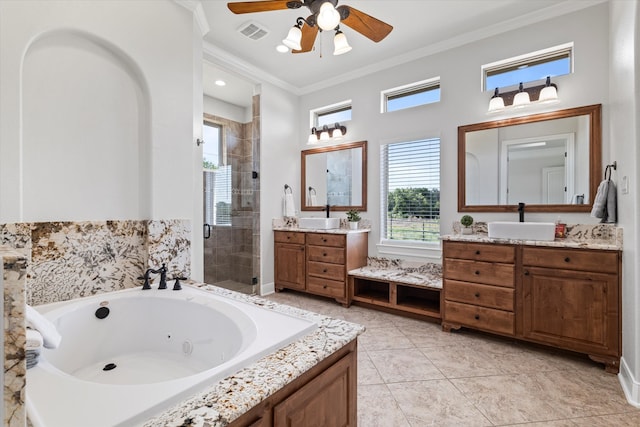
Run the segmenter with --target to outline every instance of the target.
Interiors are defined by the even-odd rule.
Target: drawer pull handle
[[[569,261],[570,263],[570,258],[569,257],[565,257],[564,260],[564,261],[568,263]]]
[[[477,269],[474,273],[475,275],[479,275],[480,273]]]
[[[480,255],[480,251],[478,250],[476,250],[475,254],[478,255]]]
[[[477,314],[474,316],[475,320],[479,320],[480,318],[481,317]]]
[[[479,298],[480,297],[480,293],[478,292],[476,292],[475,295],[476,298]]]

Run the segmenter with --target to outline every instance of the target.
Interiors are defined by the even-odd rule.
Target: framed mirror
[[[332,210],[343,211],[354,209],[361,211],[367,211],[367,141],[362,141],[332,146],[320,147],[301,151],[301,211],[323,211],[328,203]]]
[[[601,105],[597,104],[545,113],[467,125],[458,127],[458,211],[463,212],[515,212],[519,202],[524,202],[528,212],[589,212],[599,183],[602,178],[601,127]]]

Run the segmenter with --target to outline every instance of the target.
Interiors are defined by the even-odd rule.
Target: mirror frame
[[[585,115],[589,115],[589,196],[590,204],[575,205],[571,204],[527,204],[526,210],[530,212],[590,212],[597,188],[602,178],[602,141],[601,104],[591,105],[526,116],[472,124],[458,127],[458,212],[517,212],[517,205],[466,205],[466,133],[469,132],[551,120]]]
[[[301,151],[301,210],[304,211],[321,211],[325,210],[325,206],[306,206],[307,199],[306,168],[306,156],[314,154],[325,153],[329,152],[357,148],[362,148],[362,205],[336,206],[331,206],[331,211],[346,211],[354,209],[360,211],[367,211],[367,141],[354,142],[331,146],[325,146]]]

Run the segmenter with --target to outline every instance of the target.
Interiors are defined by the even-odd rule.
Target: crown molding
[[[175,3],[185,8],[191,12],[196,20],[201,32],[202,36],[205,36],[210,31],[210,27],[205,14],[200,0],[174,0]]]
[[[308,94],[359,78],[377,72],[420,59],[483,39],[521,28],[521,27],[537,23],[603,3],[609,0],[585,0],[580,2],[564,1],[555,5],[490,26],[473,31],[436,43],[424,47],[402,55],[388,58],[383,61],[348,72],[334,78],[327,79],[298,89],[300,95]]]
[[[266,82],[299,96],[301,93],[299,88],[284,81],[271,74],[270,74],[250,63],[245,61],[230,53],[206,41],[203,41],[203,59],[211,63],[222,67],[232,72],[235,72],[248,79],[256,83]]]

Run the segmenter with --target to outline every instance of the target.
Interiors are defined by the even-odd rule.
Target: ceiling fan
[[[339,0],[263,0],[259,1],[231,2],[226,5],[233,13],[240,14],[289,9],[298,9],[305,6],[311,11],[311,15],[305,19],[301,17],[297,18],[296,24],[290,31],[283,43],[292,49],[293,54],[312,51],[318,31],[328,31],[335,30],[336,34],[334,38],[335,48],[334,55],[345,53],[351,49],[346,40],[346,36],[340,31],[339,25],[343,24],[353,29],[373,41],[378,42],[384,39],[392,30],[392,26],[352,7],[344,5],[337,6]]]

